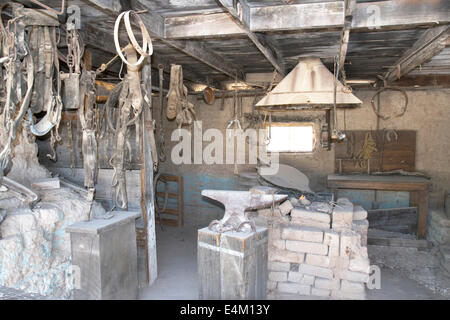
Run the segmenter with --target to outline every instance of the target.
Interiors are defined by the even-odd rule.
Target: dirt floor
[[[196,253],[197,237],[197,231],[201,226],[196,226],[190,225],[182,228],[164,227],[163,231],[157,226],[158,273],[158,278],[152,287],[141,288],[139,298],[155,300],[162,299],[198,299],[197,266],[197,257]],[[447,298],[437,294],[419,283],[400,274],[390,269],[381,268],[381,289],[377,290],[367,290],[367,299],[372,300],[408,300],[412,299],[427,300],[439,300]],[[295,299],[302,300],[323,299],[317,297],[279,294],[268,295],[268,299]]]
[[[154,285],[140,290],[139,299],[147,300],[159,300],[198,299],[197,266],[197,258],[196,251],[198,226],[187,226],[182,228],[164,227],[163,231],[157,226],[158,272],[158,277]],[[381,290],[367,290],[367,300],[408,300],[412,299],[425,300],[434,300],[449,299],[435,293],[426,287],[390,269],[381,268]],[[10,288],[0,287],[0,300],[31,300],[50,299],[39,295],[27,294]],[[318,297],[287,294],[273,294],[268,296],[269,299],[300,300],[306,300],[323,299]]]

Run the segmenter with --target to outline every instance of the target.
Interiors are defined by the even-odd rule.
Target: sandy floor
[[[165,227],[162,232],[157,225],[158,274],[158,277],[153,286],[141,289],[139,299],[198,299],[197,266],[196,246],[197,244],[197,230],[202,226],[191,226],[180,228]],[[429,289],[419,284],[415,281],[398,274],[389,269],[382,269],[381,284],[381,289],[377,290],[367,290],[367,299],[374,300],[384,299],[393,300],[397,299],[401,300],[416,299],[425,300],[446,299],[439,295],[435,294]],[[319,298],[309,296],[287,295],[273,295],[268,297],[272,299],[306,299],[310,300]]]
[[[158,270],[158,277],[153,286],[140,289],[139,299],[160,300],[164,299],[171,300],[185,299],[192,300],[198,299],[197,266],[196,246],[197,230],[200,226],[187,226],[183,228],[177,228],[165,227],[162,232],[157,225]],[[446,299],[445,297],[435,294],[429,289],[412,280],[401,275],[389,269],[382,269],[381,284],[381,290],[367,290],[367,299],[372,300],[407,300],[412,299],[427,300]],[[22,300],[51,299],[50,297],[43,297],[27,294],[10,288],[0,287],[0,300],[18,299]],[[274,294],[267,297],[271,299],[296,300],[308,300],[321,299],[317,297],[286,294]]]

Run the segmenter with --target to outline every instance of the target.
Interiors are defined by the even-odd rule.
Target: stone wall
[[[85,197],[69,188],[62,187],[57,189],[47,190],[34,190],[38,195],[40,200],[37,204],[30,208],[29,204],[23,201],[16,191],[3,188],[0,192],[0,285],[46,296],[65,299],[70,298],[72,289],[76,283],[76,269],[72,265],[71,260],[70,237],[65,232],[65,228],[72,223],[88,220],[91,206]],[[28,187],[37,180],[50,177],[50,172],[38,163],[37,154],[38,150],[33,137],[29,136],[25,130],[20,130],[12,155],[12,167],[7,176],[19,183]],[[94,202],[93,206],[97,208],[98,204]]]
[[[333,299],[365,299],[365,285],[369,280],[370,263],[367,251],[367,212],[360,207],[355,207],[345,198],[339,198],[335,207],[323,202],[313,202],[305,205],[295,199],[288,200],[273,210],[269,209],[259,210],[255,218],[256,224],[268,226],[269,230],[269,262],[268,291],[325,297],[329,297]]]
[[[437,209],[430,209],[428,216],[428,233],[427,237],[433,242],[438,249],[436,253],[440,265],[450,277],[450,218],[445,214],[443,210]],[[450,280],[449,283],[450,286]]]

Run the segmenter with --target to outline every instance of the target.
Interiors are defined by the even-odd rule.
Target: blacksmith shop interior
[[[446,0],[116,0],[0,0],[0,300],[450,300],[450,1]]]

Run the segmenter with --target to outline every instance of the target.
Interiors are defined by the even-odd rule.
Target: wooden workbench
[[[424,178],[412,176],[384,176],[362,175],[328,175],[327,180],[328,186],[333,192],[336,195],[338,189],[355,189],[374,190],[397,191],[410,191],[410,206],[416,206],[418,209],[417,235],[420,240],[426,238],[427,224],[428,200],[428,194],[431,181]]]

